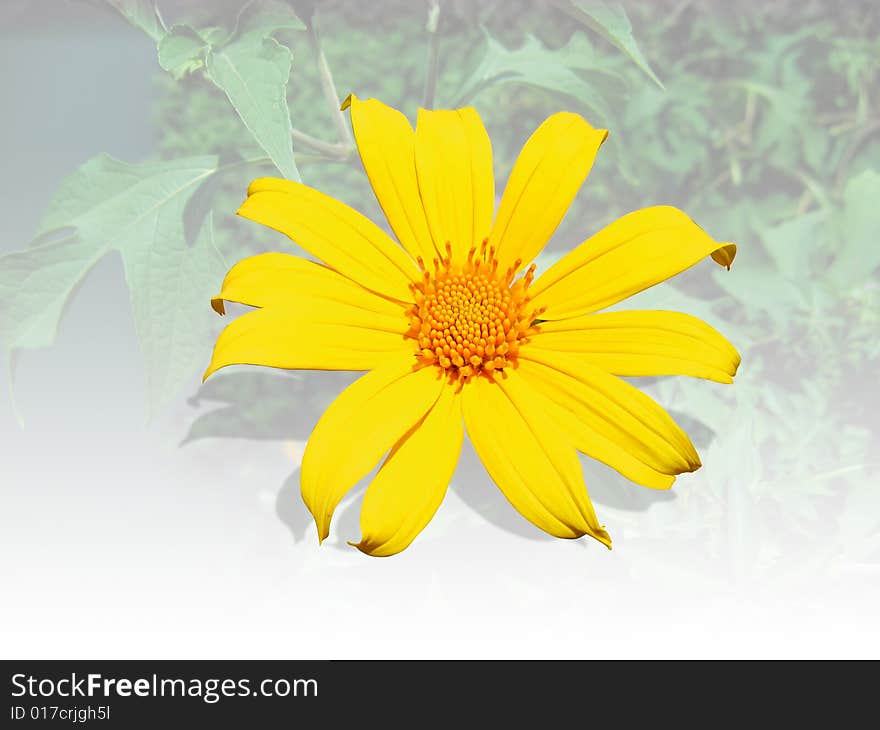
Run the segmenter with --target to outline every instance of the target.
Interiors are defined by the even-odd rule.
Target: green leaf
[[[224,271],[207,229],[190,249],[184,231],[184,209],[195,190],[217,170],[216,157],[199,157],[159,163],[127,164],[104,155],[90,160],[63,183],[50,206],[34,242],[26,249],[0,257],[0,338],[7,354],[17,349],[47,346],[54,341],[60,320],[70,296],[93,266],[110,251],[118,251],[122,256],[131,293],[136,326],[148,365],[149,406],[155,411],[172,397],[193,362],[193,348],[208,346],[201,340],[211,313],[206,304]]]
[[[165,31],[156,9],[155,3],[151,0],[107,0],[108,4],[117,10],[130,23],[144,32],[157,42],[161,39]]]
[[[154,411],[175,395],[181,384],[207,364],[215,319],[208,303],[218,289],[227,268],[214,243],[213,218],[208,216],[194,244],[189,246],[182,235],[180,222],[172,214],[159,218],[159,228],[150,246],[131,246],[124,254],[126,278],[130,290],[136,330],[145,361],[148,401]]]
[[[617,76],[599,67],[599,62],[588,42],[580,36],[573,36],[567,45],[555,50],[547,49],[535,36],[528,36],[524,44],[516,50],[510,50],[486,33],[486,51],[479,65],[460,87],[454,105],[461,105],[467,103],[484,91],[494,86],[509,83],[519,83],[550,90],[570,97],[591,111],[591,115],[602,123],[607,125],[612,113],[607,102],[597,91],[597,85],[589,83],[577,72],[592,72],[608,76]]]
[[[814,266],[816,255],[826,241],[824,234],[825,211],[817,210],[781,223],[764,231],[762,236],[767,250],[774,262],[779,273],[793,281],[809,281]]]
[[[210,45],[200,34],[190,27],[185,25],[175,25],[160,39],[157,46],[159,63],[162,68],[170,73],[177,79],[200,68],[204,65],[205,55]]]
[[[766,155],[772,152],[772,161],[785,167],[794,166],[800,157],[801,145],[801,129],[812,116],[808,98],[809,88],[800,83],[790,83],[783,86],[776,86],[751,79],[733,81],[733,86],[741,88],[758,99],[766,103],[762,105],[763,114],[753,143],[755,152]]]
[[[662,89],[664,86],[652,69],[639,48],[632,34],[632,26],[624,9],[619,3],[603,2],[583,2],[579,0],[554,0],[554,4],[575,20],[601,36],[625,54],[656,84]]]
[[[781,275],[773,266],[750,260],[746,251],[741,251],[731,271],[714,271],[713,276],[718,285],[734,298],[750,320],[757,319],[761,314],[766,315],[777,328],[782,329],[788,326],[788,319],[792,311],[806,310],[810,309],[810,294],[808,282],[793,280]]]
[[[837,211],[835,223],[840,239],[840,244],[828,274],[829,281],[839,290],[846,291],[863,284],[880,264],[880,248],[877,244],[878,220],[878,202],[880,198],[880,173],[870,169],[862,172],[848,181],[844,189],[842,210]]]
[[[36,348],[50,345],[54,340],[63,310],[74,288],[109,249],[78,238],[75,229],[62,229],[54,239],[18,252],[14,252],[0,257],[0,340],[4,345],[4,353],[19,348]]]
[[[301,179],[294,159],[292,141],[292,126],[287,99],[287,84],[290,76],[292,60],[290,50],[272,37],[272,33],[284,28],[302,28],[302,24],[290,10],[285,11],[276,3],[250,4],[242,13],[236,33],[228,44],[210,49],[206,61],[208,76],[225,93],[244,124],[286,178],[297,181]]]
[[[242,34],[255,33],[265,37],[282,30],[292,30],[296,31],[305,30],[305,26],[289,4],[273,0],[254,0],[244,6],[239,14],[236,24],[237,31]]]
[[[219,26],[207,26],[199,29],[198,34],[202,38],[212,47],[221,45],[230,39],[232,34],[229,29]]]

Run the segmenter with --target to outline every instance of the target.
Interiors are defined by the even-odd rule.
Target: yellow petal
[[[555,421],[548,415],[543,398],[513,371],[493,382],[481,377],[475,378],[462,389],[462,408],[467,432],[476,451],[491,477],[517,511],[535,525],[552,535],[565,538],[577,538],[587,533],[610,547],[611,542],[608,533],[598,523],[584,484],[581,466],[575,451]]]
[[[300,295],[289,305],[277,305],[249,312],[230,323],[219,335],[205,379],[221,368],[235,364],[259,365],[285,369],[363,370],[376,368],[388,361],[390,356],[414,361],[415,344],[413,340],[404,336],[410,326],[404,317],[361,309],[346,303]]]
[[[460,398],[454,385],[445,385],[438,400],[424,418],[397,443],[367,490],[364,499],[360,518],[362,533],[361,542],[355,547],[370,555],[380,557],[389,556],[400,552],[408,546],[430,521],[442,502],[458,461],[463,439],[463,429]]]
[[[342,109],[350,108],[352,126],[362,162],[376,197],[389,223],[397,238],[415,260],[420,256],[429,264],[436,254],[420,198],[414,162],[414,132],[407,118],[400,112],[375,99],[362,101],[352,94],[345,100]]]
[[[346,492],[370,471],[384,454],[420,421],[437,400],[443,385],[438,368],[428,367],[413,372],[413,358],[401,357],[365,375],[343,391],[324,413],[310,437],[303,456],[301,471],[302,496],[316,522],[319,540],[327,537],[333,512]]]
[[[737,250],[734,244],[716,242],[680,210],[667,206],[656,206],[631,213],[619,219],[585,241],[550,268],[534,282],[530,290],[534,305],[548,307],[542,319],[561,319],[603,309],[675,275],[711,255],[729,267]]]
[[[297,299],[303,296],[340,302],[365,310],[382,314],[404,316],[404,308],[399,303],[380,296],[325,266],[293,255],[280,253],[264,253],[244,259],[231,268],[224,280],[220,293],[212,299],[212,306],[220,315],[225,313],[224,300],[256,307],[288,304],[294,307]]]
[[[523,147],[508,180],[490,235],[490,245],[495,247],[502,272],[519,258],[525,266],[540,252],[558,226],[591,168],[599,148],[607,137],[607,130],[594,128],[577,114],[562,112],[551,116],[541,124]]]
[[[445,255],[447,241],[451,246],[455,260],[464,261],[470,248],[479,245],[489,234],[494,204],[494,188],[491,144],[487,133],[475,109],[470,107],[456,110],[419,111],[415,140],[415,158],[419,191],[436,249]]]
[[[571,410],[546,397],[545,402],[545,409],[558,425],[572,445],[579,451],[611,467],[630,480],[645,487],[664,490],[671,487],[675,479],[673,475],[665,474],[652,468],[602,432],[581,419]],[[542,382],[543,366],[523,360],[517,371],[520,377],[539,392],[553,394],[553,381],[548,383]]]
[[[572,412],[585,425],[619,446],[653,470],[667,475],[693,471],[700,466],[699,458],[690,440],[663,408],[644,393],[622,380],[601,370],[575,355],[541,349],[530,343],[519,350],[519,368],[531,376],[530,381],[556,403]]]
[[[419,279],[419,271],[412,259],[377,226],[355,210],[318,191],[296,182],[274,178],[261,178],[252,182],[248,190],[248,197],[237,213],[285,234],[304,249],[340,273],[372,291],[403,301],[412,301],[410,283]]]
[[[586,315],[541,323],[539,333],[529,338],[534,345],[543,349],[577,354],[585,360],[610,373],[622,376],[687,375],[731,384],[741,359],[732,345],[716,330],[701,320],[688,314],[666,311],[621,311]]]

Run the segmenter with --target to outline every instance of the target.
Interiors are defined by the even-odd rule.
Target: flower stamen
[[[480,246],[471,246],[465,262],[459,265],[453,264],[451,243],[446,242],[446,255],[433,261],[433,272],[429,272],[421,257],[418,262],[423,271],[422,281],[413,285],[416,303],[411,312],[411,327],[408,335],[418,342],[416,356],[424,365],[436,365],[445,370],[451,379],[467,382],[472,377],[482,375],[490,378],[515,362],[520,348],[537,329],[536,319],[543,309],[529,309],[528,288],[534,279],[535,265],[531,265],[523,277],[514,281],[521,264],[519,259],[500,276],[494,247],[488,246],[488,239],[483,239]]]

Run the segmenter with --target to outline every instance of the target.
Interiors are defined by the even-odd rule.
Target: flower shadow
[[[299,483],[299,468],[285,478],[277,494],[275,506],[277,516],[290,532],[295,543],[303,542],[309,535],[311,529],[311,535],[316,539],[314,524],[312,517],[304,503],[301,497]]]
[[[552,540],[553,538],[524,519],[512,506],[488,476],[471,444],[466,440],[462,450],[458,468],[450,488],[465,504],[489,523],[517,536],[532,540]],[[583,458],[585,479],[592,501],[599,505],[621,510],[640,512],[647,510],[654,504],[675,499],[675,495],[670,491],[661,491],[643,488],[630,482],[609,468],[590,459]]]
[[[358,375],[353,373],[291,373],[271,371],[231,371],[212,378],[188,401],[193,408],[216,403],[221,407],[199,414],[193,421],[181,446],[206,438],[221,438],[305,442],[320,415],[341,390]],[[489,477],[469,441],[465,439],[457,470],[449,488],[471,512],[487,523],[524,539],[541,541],[553,539],[517,513]],[[675,499],[673,492],[645,489],[633,484],[609,468],[590,459],[583,458],[586,485],[601,519],[601,507],[637,512],[646,511],[654,504]],[[285,477],[276,494],[275,513],[288,530],[295,543],[315,538],[313,520],[301,497],[298,467]],[[360,536],[359,514],[363,493],[371,478],[369,474],[347,496],[337,510],[331,536],[325,544],[336,549],[350,549],[345,541]]]
[[[306,439],[323,411],[342,389],[357,376],[353,373],[325,372],[306,373],[254,370],[219,373],[202,385],[194,396],[188,399],[188,404],[196,409],[208,404],[220,404],[219,408],[202,413],[195,418],[180,446],[207,438],[239,438],[253,440],[301,441]]]
[[[297,469],[284,480],[277,494],[276,501],[276,513],[279,519],[288,529],[295,543],[299,543],[305,540],[318,540],[314,521],[302,498],[300,491],[299,470]],[[371,477],[367,477],[354,487],[336,511],[332,520],[331,535],[324,541],[324,546],[339,550],[352,550],[351,546],[347,544],[348,540],[357,540],[360,535],[360,507],[365,486]]]

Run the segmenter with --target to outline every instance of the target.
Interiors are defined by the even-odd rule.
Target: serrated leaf
[[[5,353],[18,348],[36,348],[51,345],[55,338],[59,321],[67,301],[75,287],[108,250],[79,238],[74,228],[62,231],[54,240],[0,257],[0,342]]]
[[[189,351],[209,314],[204,305],[206,270],[223,273],[209,240],[200,237],[191,250],[186,244],[183,221],[184,208],[195,190],[217,170],[215,157],[200,157],[160,163],[127,164],[103,155],[87,162],[64,182],[47,210],[36,241],[26,249],[0,257],[0,339],[6,352],[52,344],[64,309],[73,291],[95,264],[112,249],[121,253],[130,285],[137,329],[149,366],[150,406],[154,410],[167,401],[180,384],[185,363],[193,358]],[[180,323],[188,323],[190,338],[180,336]],[[161,281],[182,283],[164,286]],[[184,271],[189,278],[177,279]]]
[[[826,217],[824,210],[818,210],[789,220],[767,229],[762,233],[765,246],[777,269],[784,276],[793,280],[808,280],[811,274],[814,255],[824,244],[823,227]]]
[[[631,23],[624,9],[619,3],[603,2],[584,2],[580,0],[554,0],[554,4],[575,20],[598,34],[625,54],[655,83],[662,89],[664,86],[652,69],[639,48],[633,36]]]
[[[735,81],[733,86],[738,86],[767,103],[762,106],[763,114],[761,123],[758,127],[753,145],[756,152],[766,154],[772,151],[775,161],[789,165],[795,164],[799,158],[801,142],[799,130],[811,116],[809,98],[809,85],[790,83],[784,86],[776,86],[751,79]]]
[[[584,80],[578,72],[591,72],[612,76],[611,72],[600,68],[592,50],[586,40],[574,35],[566,46],[553,50],[547,49],[535,36],[528,36],[520,48],[510,50],[486,33],[486,50],[479,65],[460,87],[453,105],[464,105],[489,88],[506,83],[519,83],[550,90],[570,97],[590,111],[594,121],[607,125],[612,114],[606,101],[597,91],[597,87]]]
[[[263,37],[269,36],[281,30],[305,30],[305,26],[289,4],[280,2],[276,0],[255,0],[243,6],[236,23],[237,33],[244,34],[254,32],[259,34]]]
[[[155,410],[173,396],[184,381],[195,374],[206,362],[214,319],[206,306],[219,287],[226,267],[214,243],[212,215],[208,216],[193,246],[186,244],[179,221],[172,214],[158,218],[156,234],[151,246],[131,246],[123,254],[127,282],[130,290],[136,329],[144,358],[149,403]]]
[[[774,266],[752,261],[741,255],[737,259],[732,272],[722,271],[713,271],[713,277],[718,285],[736,299],[738,303],[749,319],[754,319],[761,315],[766,315],[778,328],[786,328],[791,311],[808,309],[810,305],[809,295],[810,291],[809,280],[795,281],[781,275]]]
[[[661,403],[669,405],[674,404],[676,409],[689,415],[710,432],[706,439],[707,445],[714,443],[715,437],[727,431],[730,425],[729,415],[738,390],[734,389],[717,388],[717,384],[706,381],[701,382],[689,380],[685,382],[675,377],[660,378],[653,386],[653,393]],[[726,325],[722,331],[728,336]],[[676,416],[676,422],[681,423]],[[690,431],[685,431],[691,435]]]
[[[870,169],[862,172],[848,181],[844,189],[842,209],[836,212],[836,225],[840,241],[834,260],[828,272],[828,277],[834,287],[842,291],[847,291],[860,285],[869,278],[880,264],[880,248],[877,244],[878,220],[878,202],[880,198],[880,173]]]
[[[297,181],[301,179],[294,159],[292,141],[292,128],[286,90],[291,70],[292,60],[290,50],[270,35],[281,28],[302,27],[291,13],[280,17],[273,4],[250,5],[239,19],[239,27],[233,39],[223,46],[212,48],[208,54],[206,62],[208,77],[225,93],[244,124],[286,178]]]
[[[133,25],[141,30],[157,42],[161,39],[165,32],[156,10],[155,3],[151,0],[107,0],[108,4],[118,11],[121,15]]]
[[[175,25],[160,39],[157,46],[159,63],[162,68],[170,73],[177,79],[196,70],[204,65],[204,58],[210,44],[197,32],[187,25]]]

